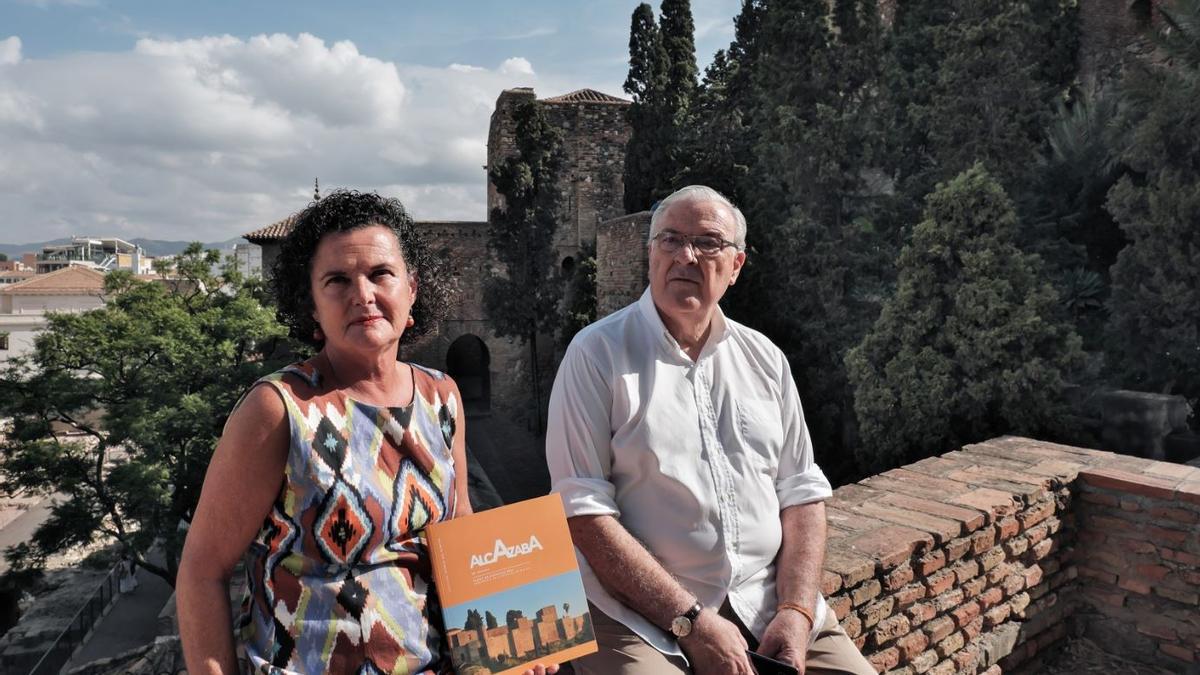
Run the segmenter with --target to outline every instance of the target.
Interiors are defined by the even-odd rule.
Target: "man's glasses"
[[[712,235],[686,235],[671,231],[661,231],[652,238],[663,252],[670,254],[674,254],[686,246],[690,246],[699,256],[712,257],[718,255],[725,247],[732,247],[737,250],[741,248],[737,243]]]

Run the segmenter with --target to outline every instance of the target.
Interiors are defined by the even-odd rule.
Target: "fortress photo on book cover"
[[[560,497],[550,495],[435,524],[428,529],[429,546],[452,660],[459,675],[520,673],[531,664],[563,662],[596,651],[591,619]]]

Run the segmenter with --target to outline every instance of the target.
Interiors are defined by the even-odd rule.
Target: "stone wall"
[[[1142,610],[1143,595],[1171,605],[1181,618],[1169,633],[1154,622],[1156,658],[1180,672],[1200,657],[1200,633],[1189,632],[1200,623],[1195,593],[1159,584],[1167,573],[1185,581],[1198,572],[1194,555],[1195,535],[1185,535],[1191,515],[1200,511],[1200,469],[1008,436],[921,461],[839,488],[828,503],[829,541],[822,588],[844,628],[879,671],[898,674],[1036,672],[1048,650],[1079,626],[1087,627],[1089,596],[1081,593],[1093,580],[1080,574],[1093,545],[1079,531],[1088,532],[1089,512],[1077,506],[1081,473],[1086,491],[1095,487],[1085,475],[1118,475],[1157,486],[1164,505],[1137,504],[1156,525],[1144,527],[1148,537],[1172,541],[1184,536],[1184,546],[1155,549],[1172,552],[1168,563],[1137,563],[1150,567],[1132,568],[1150,576],[1139,597],[1122,605],[1122,622]]]
[[[604,221],[599,224],[596,241],[596,278],[597,318],[605,316],[637,300],[646,287],[648,263],[647,239],[649,234],[650,212],[645,211]]]

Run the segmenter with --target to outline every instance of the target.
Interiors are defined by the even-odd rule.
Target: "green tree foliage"
[[[560,332],[560,343],[566,345],[582,329],[597,319],[597,290],[596,283],[597,267],[595,245],[585,244],[581,249],[575,267],[571,270],[565,299],[566,303],[563,314],[562,325]]]
[[[627,146],[624,181],[624,203],[626,211],[631,213],[649,208],[654,201],[668,195],[676,186],[678,177],[685,173],[690,163],[686,138],[692,123],[692,103],[695,96],[697,71],[693,33],[694,27],[689,0],[662,0],[660,21],[655,23],[652,8],[643,2],[633,13],[630,36],[630,68],[624,88],[634,100],[627,114],[631,127],[631,138]]]
[[[4,490],[58,496],[47,521],[38,528],[32,539],[9,550],[14,569],[37,569],[49,554],[102,537],[114,538],[145,568],[173,584],[183,537],[179,525],[191,517],[211,454],[229,412],[250,383],[284,364],[275,354],[287,334],[249,286],[230,270],[222,278],[209,271],[220,261],[219,254],[192,243],[177,259],[178,279],[160,283],[140,282],[125,272],[110,272],[105,281],[106,307],[82,313],[49,314],[47,328],[38,335],[32,355],[12,361],[0,374],[0,417],[12,417],[12,432],[3,443],[0,470]],[[162,566],[147,559],[146,553],[157,544],[167,561]]]
[[[518,619],[525,618],[522,610],[509,609],[506,614],[506,624],[510,629],[514,629],[518,627]]]
[[[1166,26],[1159,45],[1170,60],[1170,67],[1143,65],[1135,67],[1123,81],[1124,123],[1130,134],[1122,159],[1131,170],[1108,193],[1107,208],[1130,241],[1112,269],[1111,320],[1108,333],[1114,369],[1125,386],[1182,394],[1194,402],[1200,399],[1200,227],[1200,89],[1200,1],[1186,0],[1161,11]]]
[[[1072,2],[1027,3],[1014,0],[912,0],[898,4],[885,75],[885,89],[889,94],[889,168],[895,172],[903,201],[899,206],[905,219],[913,218],[923,197],[935,185],[982,161],[1009,191],[1024,188],[1030,166],[1036,159],[1053,104],[1073,75],[1077,43],[1076,10]]]
[[[497,335],[517,338],[529,347],[532,388],[540,428],[541,400],[541,379],[538,366],[537,337],[543,334],[553,335],[560,326],[559,306],[562,296],[562,285],[556,274],[556,252],[553,245],[556,225],[561,212],[561,196],[557,181],[563,161],[560,132],[547,122],[540,103],[529,102],[514,109],[516,152],[490,171],[489,177],[504,200],[502,206],[493,210],[489,222],[489,250],[501,268],[489,275],[484,284],[484,304]]]
[[[476,609],[469,609],[467,615],[464,625],[464,630],[478,630],[483,627],[483,618]]]
[[[861,468],[878,471],[1002,433],[1035,433],[1062,426],[1061,394],[1065,379],[1082,364],[1081,339],[1066,322],[1057,319],[1058,299],[1055,290],[1042,279],[1041,259],[1018,248],[1019,227],[1013,204],[997,181],[978,164],[939,188],[928,199],[924,217],[900,255],[898,286],[871,330],[845,360],[856,393],[855,406],[863,443],[854,449]]]
[[[487,629],[494,629],[498,627],[498,620],[490,611],[486,611],[485,616],[485,622]]]
[[[875,232],[862,195],[864,170],[869,167],[875,141],[871,121],[878,64],[879,27],[875,2],[831,4],[818,0],[769,4],[757,20],[751,81],[757,130],[752,163],[744,189],[751,252],[744,279],[730,299],[730,313],[772,336],[789,355],[822,465],[836,477],[844,475],[842,444],[846,423],[852,419],[843,361],[845,351],[859,340],[877,311],[878,272],[887,270],[890,258]]]
[[[9,259],[7,255],[1,252],[0,253],[0,262],[8,261]]]
[[[624,89],[633,99],[626,115],[631,127],[631,136],[626,148],[624,175],[624,206],[627,214],[649,208],[659,179],[656,173],[665,165],[668,148],[663,146],[656,132],[660,126],[669,64],[652,8],[649,4],[641,3],[632,14],[629,47],[629,70]]]

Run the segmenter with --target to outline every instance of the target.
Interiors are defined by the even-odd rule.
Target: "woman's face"
[[[347,231],[327,234],[319,242],[311,265],[310,286],[314,305],[313,316],[324,336],[326,349],[369,353],[395,349],[408,321],[416,295],[416,284],[407,267],[397,237],[390,229],[380,226],[370,226]]]

